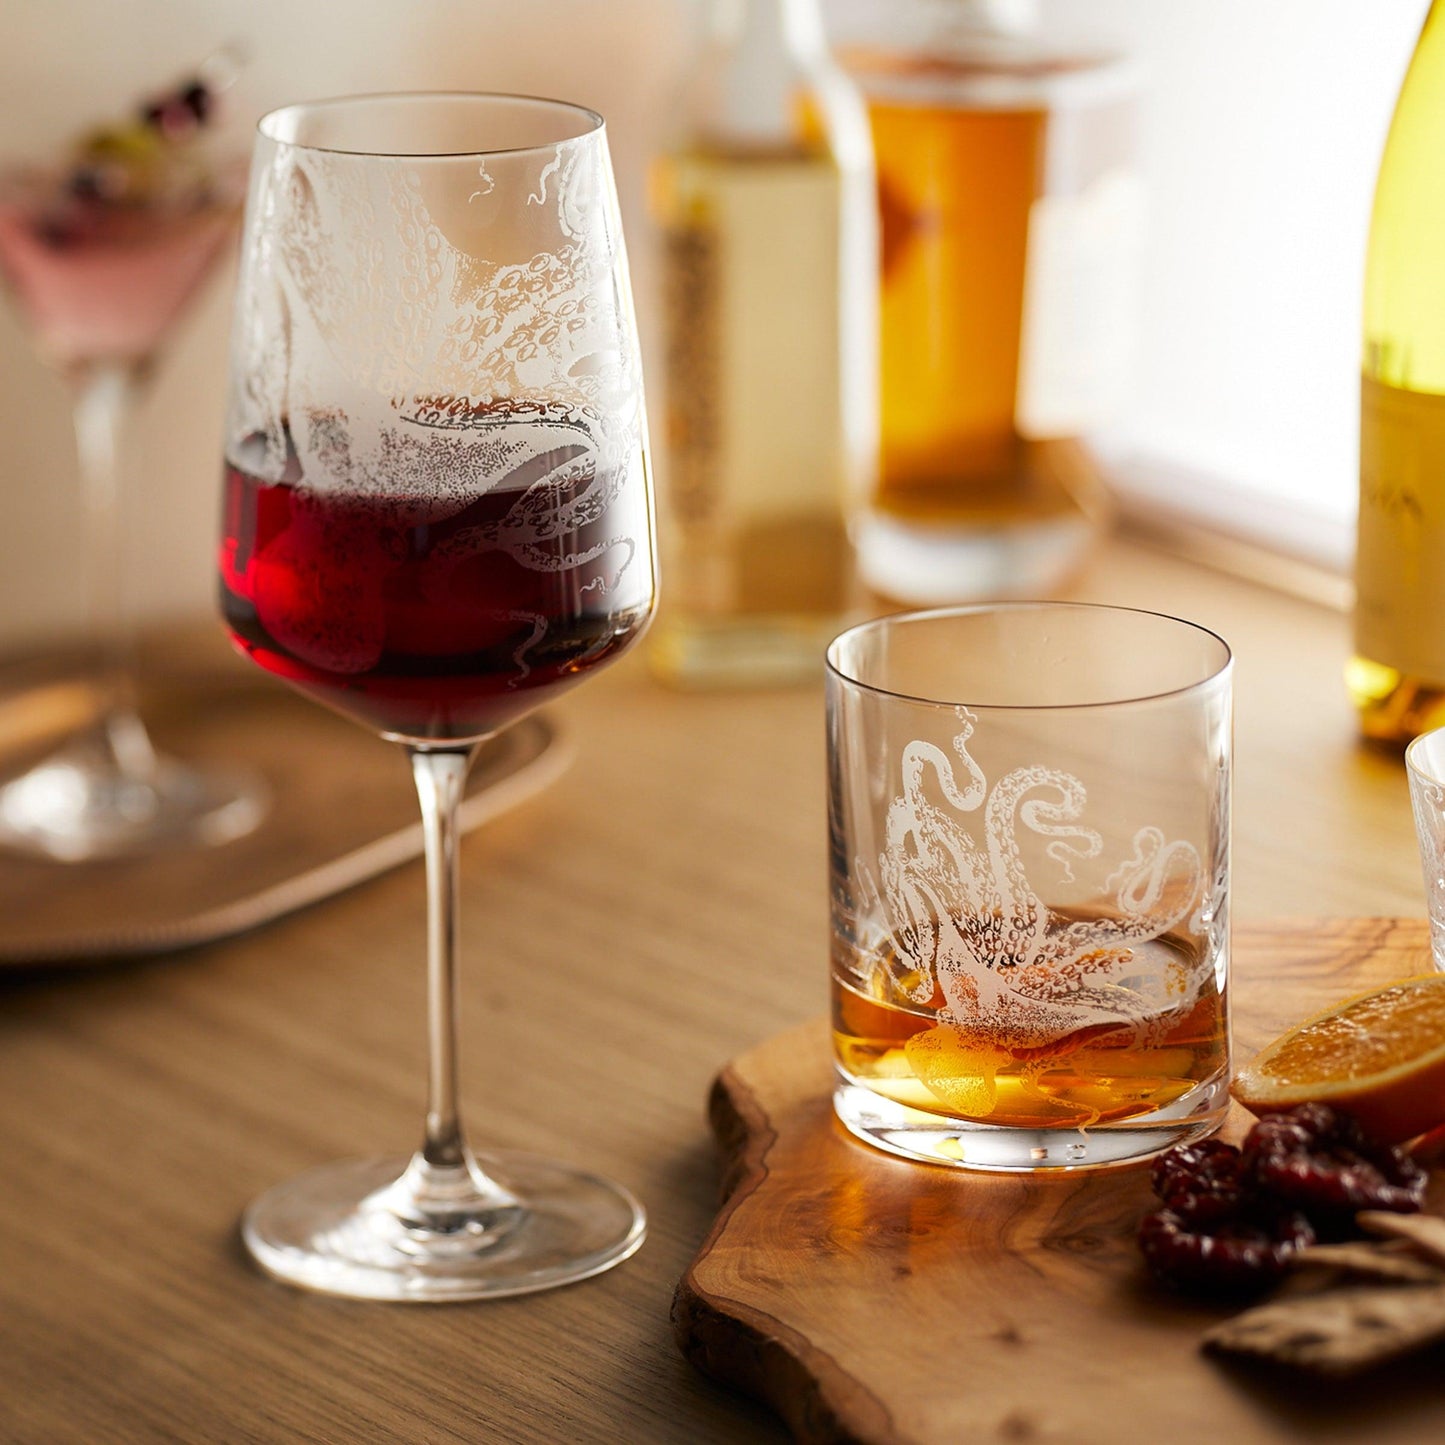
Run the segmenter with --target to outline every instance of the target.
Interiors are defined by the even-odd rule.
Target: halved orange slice
[[[1255,1113],[1278,1112],[1306,1102],[1322,1102],[1351,1113],[1371,1137],[1391,1143],[1411,1138],[1445,1122],[1445,972],[1408,979],[1355,996],[1303,1022],[1271,1043],[1236,1075],[1231,1089],[1236,1099]]]

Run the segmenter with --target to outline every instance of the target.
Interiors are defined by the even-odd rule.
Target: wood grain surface
[[[831,1115],[831,1049],[825,1020],[817,1020],[774,1038],[726,1067],[714,1085],[710,1109],[730,1191],[723,1213],[677,1289],[673,1321],[683,1351],[700,1369],[773,1405],[801,1441],[879,1445],[948,1445],[963,1440],[1098,1445],[1120,1440],[1167,1440],[1182,1445],[1273,1445],[1317,1439],[1322,1423],[1372,1444],[1445,1439],[1445,1396],[1437,1387],[1445,1349],[1429,1352],[1374,1381],[1336,1386],[1225,1369],[1198,1353],[1201,1332],[1228,1312],[1169,1296],[1148,1281],[1133,1240],[1139,1219],[1154,1203],[1144,1167],[1112,1168],[1051,1177],[995,1176],[903,1162],[851,1139]],[[1243,926],[1236,937],[1237,1041],[1251,1052],[1292,1022],[1358,990],[1429,970],[1428,939],[1421,921],[1366,920]],[[1236,1141],[1251,1119],[1237,1108],[1229,1127]],[[1444,1178],[1437,1183],[1435,1206],[1445,1203]]]
[[[159,959],[0,981],[0,1440],[18,1445],[134,1445],[138,1442],[458,1442],[515,1445],[751,1445],[788,1439],[773,1414],[701,1375],[678,1352],[667,1320],[672,1292],[716,1218],[718,1174],[704,1108],[711,1080],[728,1060],[825,1009],[827,965],[822,687],[699,695],[667,693],[627,660],[563,701],[557,713],[578,745],[577,761],[556,785],[469,836],[462,849],[462,1091],[475,1141],[551,1152],[618,1177],[648,1204],[651,1232],[639,1255],[605,1276],[548,1296],[434,1309],[353,1304],[299,1293],[258,1275],[243,1258],[234,1233],[241,1207],[261,1189],[315,1162],[410,1147],[419,1134],[424,1074],[422,873],[414,863],[248,935]],[[1424,915],[1405,781],[1398,759],[1359,747],[1338,676],[1349,646],[1347,618],[1118,543],[1099,556],[1081,595],[1170,611],[1217,627],[1237,652],[1234,917]],[[392,789],[399,810],[414,807],[406,768],[378,744],[367,786]],[[1108,1361],[1123,1376],[1148,1365]]]

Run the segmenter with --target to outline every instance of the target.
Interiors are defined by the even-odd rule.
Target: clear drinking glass
[[[47,167],[13,168],[0,176],[0,271],[41,357],[66,381],[72,396],[81,476],[84,579],[97,706],[93,725],[0,789],[0,844],[66,861],[141,855],[163,847],[225,842],[254,828],[264,813],[266,793],[261,781],[239,770],[195,766],[156,752],[137,708],[131,663],[132,625],[123,570],[124,442],[138,396],[169,332],[234,236],[242,199],[241,169],[211,130],[216,93],[231,84],[236,61],[224,51],[211,58],[189,84],[128,121],[92,134],[77,155]]]
[[[988,1169],[1066,1168],[1131,1160],[1218,1128],[1228,1104],[1228,882],[1231,731],[1230,650],[1215,634],[1178,619],[1125,609],[1044,603],[899,614],[845,631],[828,649],[833,1028],[838,1079],[834,1107],[846,1127],[871,1143],[908,1157]]]
[[[640,362],[617,204],[602,118],[571,104],[499,95],[421,94],[354,98],[288,107],[262,119],[255,149],[234,325],[221,570],[222,606],[234,643],[264,669],[407,749],[424,816],[429,899],[429,1082],[422,1145],[413,1156],[328,1164],[270,1190],[245,1213],[244,1241],[264,1268],[299,1285],[362,1298],[437,1301],[517,1294],[585,1278],[627,1257],[643,1239],[643,1210],[624,1188],[567,1166],[519,1153],[472,1154],[458,1119],[454,1004],[457,889],[456,809],[476,744],[619,655],[639,637],[654,607],[655,575]]]
[[[1445,970],[1445,729],[1437,729],[1415,738],[1407,747],[1405,755],[1413,815],[1419,848],[1430,929],[1432,958],[1435,968]]]

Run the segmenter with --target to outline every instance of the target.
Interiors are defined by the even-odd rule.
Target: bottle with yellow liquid
[[[1346,679],[1366,737],[1397,745],[1445,723],[1445,186],[1441,169],[1445,151],[1445,5],[1436,0],[1428,14],[1399,98],[1379,172],[1371,223],[1366,274],[1362,386],[1359,520],[1356,571],[1355,656],[1347,666]]]
[[[877,462],[876,222],[867,120],[859,95],[828,54],[817,0],[713,0],[706,45],[686,88],[687,108],[679,141],[655,166],[652,192],[664,243],[665,414],[660,461],[664,597],[649,649],[654,670],[668,681],[692,685],[781,682],[821,674],[823,651],[849,607],[854,574],[845,518],[851,499],[869,490]]]
[[[1123,408],[1132,357],[1141,193],[1131,162],[1135,71],[1126,58],[1102,48],[1044,37],[1037,0],[875,0],[876,21],[843,56],[865,94],[876,151],[882,236],[881,368],[882,452],[879,482],[854,521],[860,571],[871,589],[900,601],[922,605],[1053,591],[1082,562],[1103,518],[1106,498],[1091,440]]]

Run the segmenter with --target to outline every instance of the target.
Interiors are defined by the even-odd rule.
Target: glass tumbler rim
[[[268,143],[321,154],[395,161],[462,160],[549,153],[564,147],[595,140],[606,134],[606,119],[596,110],[575,102],[531,94],[496,91],[443,89],[361,92],[294,102],[268,110],[256,121],[256,136]],[[357,146],[320,145],[292,139],[280,132],[286,120],[310,112],[338,110],[382,102],[402,104],[448,101],[500,102],[555,110],[588,120],[586,127],[576,133],[533,144],[471,148],[399,151]]]
[[[1040,600],[1019,600],[975,603],[895,612],[854,624],[833,638],[825,652],[825,668],[830,679],[878,697],[925,707],[954,708],[961,706],[982,712],[1011,713],[1052,712],[1083,712],[1119,709],[1182,697],[1230,679],[1234,661],[1233,651],[1222,635],[1202,624],[1161,611],[1104,603]],[[1213,640],[1223,650],[1219,665],[1190,683],[1099,700],[1079,701],[982,702],[966,698],[933,697],[870,683],[847,672],[839,660],[841,644],[864,633],[894,626],[983,615],[1035,613],[1047,612],[1129,615],[1157,619],[1183,627]]]

